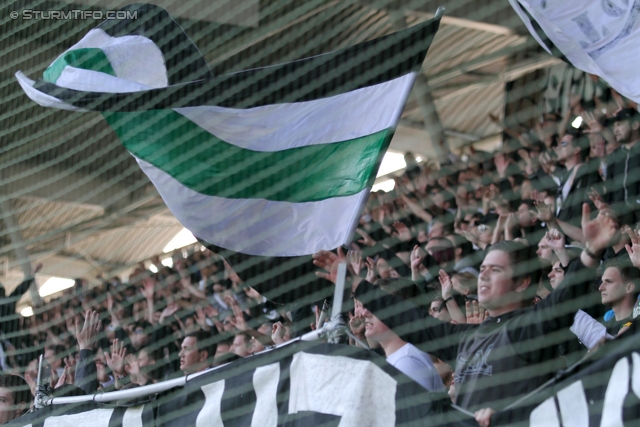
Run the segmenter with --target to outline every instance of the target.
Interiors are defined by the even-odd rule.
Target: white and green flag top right
[[[543,1],[521,0],[509,0],[511,4],[538,43],[550,53],[555,54],[554,47],[575,67],[589,73],[600,76],[619,93],[636,102],[640,102],[640,80],[637,73],[640,68],[640,0],[547,0]]]
[[[27,95],[40,105],[70,110],[100,112],[145,172],[177,219],[197,237],[216,247],[251,255],[283,257],[308,255],[321,250],[330,250],[350,241],[384,153],[388,147],[406,101],[438,26],[440,17],[390,35],[338,51],[283,64],[214,77],[201,54],[179,26],[163,9],[150,5],[133,5],[138,14],[134,21],[106,20],[56,59],[37,82],[18,72],[16,76]]]

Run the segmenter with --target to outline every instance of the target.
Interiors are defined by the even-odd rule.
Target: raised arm
[[[467,319],[466,315],[462,312],[457,303],[453,297],[453,287],[450,276],[444,270],[440,269],[439,272],[439,279],[441,286],[442,290],[441,291],[443,300],[451,317],[451,319],[459,324],[467,323]]]
[[[419,281],[424,280],[420,273],[420,266],[422,265],[422,261],[423,255],[422,255],[420,246],[415,245],[411,253],[410,263],[412,275],[411,279],[414,281]]]
[[[98,318],[98,313],[94,311],[86,311],[84,323],[80,327],[80,322],[78,318],[75,319],[75,334],[79,348],[79,359],[76,366],[75,385],[84,390],[88,395],[96,392],[98,387],[97,378],[97,371],[94,359],[94,345],[98,334],[101,329],[101,322]]]
[[[572,224],[559,220],[556,218],[551,206],[547,205],[542,201],[536,201],[537,215],[539,220],[546,223],[549,228],[558,228],[567,236],[571,239],[584,244],[584,237],[581,229],[572,225]]]
[[[189,292],[193,296],[197,298],[202,300],[206,300],[206,296],[203,292],[196,288],[192,285],[190,276],[188,271],[186,267],[186,260],[181,259],[176,262],[176,268],[180,276],[180,282],[181,286]]]
[[[401,195],[402,200],[405,202],[414,215],[421,219],[427,223],[430,223],[433,219],[433,215],[428,212],[424,209],[418,204],[405,195]]]
[[[608,210],[601,210],[595,219],[590,220],[590,210],[589,205],[585,203],[582,210],[582,230],[585,242],[585,248],[582,252],[580,258],[583,264],[590,268],[598,266],[605,250],[610,244],[619,228],[612,218]]]
[[[117,339],[112,342],[111,353],[105,351],[104,355],[108,366],[111,370],[113,374],[115,383],[115,389],[120,390],[124,384],[123,385],[123,380],[126,376],[125,365],[126,348],[122,342]]]
[[[628,230],[628,234],[630,238],[631,244],[626,244],[625,247],[628,254],[632,263],[636,268],[640,268],[640,231],[636,229],[637,230]]]
[[[154,325],[157,322],[154,322],[154,313],[155,309],[154,304],[155,280],[150,275],[142,280],[143,288],[141,289],[142,293],[146,300],[147,304],[147,310],[146,317],[150,324]]]
[[[545,236],[549,245],[556,255],[560,261],[563,267],[568,267],[570,259],[569,254],[566,248],[565,243],[565,237],[558,229],[552,229],[547,232]]]

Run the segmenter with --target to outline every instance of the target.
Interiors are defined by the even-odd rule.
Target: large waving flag
[[[640,102],[640,81],[637,76],[640,68],[640,0],[586,0],[548,1],[510,0],[511,4],[538,43],[550,53],[554,53],[554,46],[575,67],[592,74],[598,75],[621,94],[636,102]]]
[[[34,82],[20,72],[15,75],[27,95],[40,105],[62,109],[100,111],[156,187],[175,217],[198,238],[221,248],[252,255],[273,256],[298,256],[333,248],[350,241],[380,163],[390,141],[414,81],[439,24],[439,17],[401,32],[338,51],[275,66],[244,71],[228,75],[213,76],[198,49],[165,10],[152,5],[134,5],[124,9],[137,11],[137,20],[106,20],[53,62],[38,81]]]

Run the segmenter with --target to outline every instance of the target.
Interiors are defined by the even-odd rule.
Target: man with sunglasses
[[[429,308],[429,314],[433,317],[443,322],[448,323],[452,320],[445,303],[441,296],[435,296],[432,301]]]
[[[420,350],[409,342],[407,337],[399,335],[395,330],[402,330],[411,325],[401,307],[404,301],[386,292],[366,281],[361,281],[356,290],[356,299],[364,304],[356,310],[355,315],[362,318],[365,330],[364,334],[368,341],[379,343],[385,354],[388,363],[430,391],[444,391],[444,385],[439,373],[434,364],[430,355]],[[376,314],[385,317],[383,322]]]

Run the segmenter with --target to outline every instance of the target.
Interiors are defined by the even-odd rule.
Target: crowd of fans
[[[640,226],[640,116],[636,106],[613,93],[608,104],[598,100],[595,105],[573,98],[567,115],[547,114],[534,129],[504,128],[507,139],[499,153],[471,151],[460,158],[452,155],[446,164],[418,163],[411,154],[406,154],[407,170],[397,178],[394,191],[371,193],[352,243],[336,251],[314,254],[319,277],[336,282],[338,262],[347,263],[351,297],[348,316],[352,345],[365,346],[379,352],[388,362],[430,391],[448,391],[454,403],[473,412],[481,425],[489,425],[492,414],[538,388],[558,371],[579,361],[605,341],[616,341],[635,334],[640,288]],[[116,277],[101,279],[100,286],[90,286],[83,280],[27,317],[15,315],[15,302],[27,289],[31,279],[24,282],[5,302],[2,323],[2,369],[13,376],[0,377],[0,397],[12,378],[22,377],[34,392],[39,353],[45,356],[55,394],[84,394],[138,387],[246,358],[318,327],[323,301],[300,307],[276,304],[244,284],[235,270],[218,254],[195,247],[190,253],[176,251],[171,269],[157,259],[137,267],[125,283]],[[25,410],[31,401],[25,394],[10,401]],[[577,115],[584,119],[579,130],[569,124]]]

